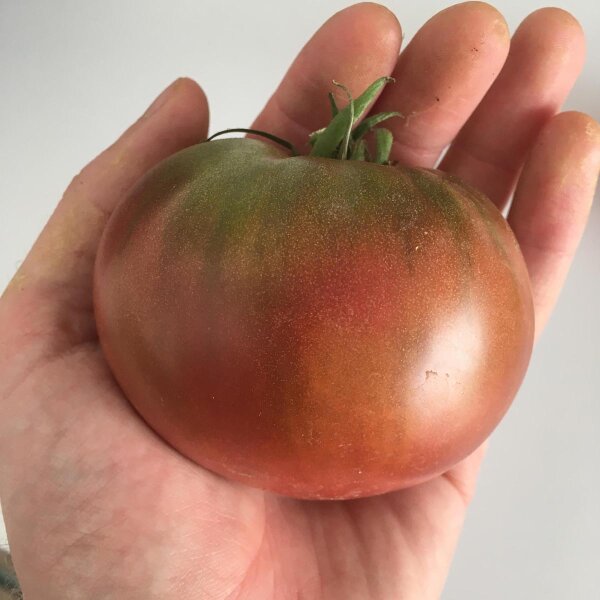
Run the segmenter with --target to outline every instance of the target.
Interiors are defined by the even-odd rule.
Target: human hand
[[[409,489],[372,498],[341,502],[307,502],[282,498],[223,479],[189,462],[158,438],[134,412],[113,380],[99,348],[92,309],[91,282],[95,252],[106,220],[119,199],[143,173],[166,156],[207,137],[208,107],[202,91],[188,79],[177,80],[139,121],[73,180],[54,214],[0,301],[0,401],[5,417],[0,424],[0,493],[15,565],[27,600],[80,599],[222,598],[429,599],[440,595],[474,485],[483,448],[439,478]],[[557,9],[544,9],[528,17],[514,36],[506,65],[509,39],[504,19],[488,5],[471,2],[442,11],[424,26],[397,61],[402,32],[390,11],[373,4],[356,5],[333,16],[304,49],[252,127],[272,132],[302,147],[308,133],[328,120],[326,97],[332,78],[346,83],[355,96],[377,77],[392,74],[397,82],[385,89],[371,111],[399,110],[406,118],[387,122],[396,139],[392,158],[412,165],[433,167],[444,147],[454,141],[440,166],[484,191],[499,206],[504,206],[516,183],[515,199],[508,217],[523,250],[532,281],[538,334],[550,314],[585,224],[600,164],[600,127],[589,117],[576,113],[555,114],[578,74],[584,53],[581,29],[571,16]]]

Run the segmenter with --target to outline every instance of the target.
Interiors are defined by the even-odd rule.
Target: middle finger
[[[508,200],[526,155],[544,125],[554,115],[574,84],[583,64],[585,45],[581,25],[568,13],[558,8],[545,8],[535,12],[525,19],[513,36],[509,56],[501,74],[448,151],[440,168],[457,176],[486,194],[500,209]]]
[[[509,32],[505,20],[495,8],[483,2],[466,2],[448,8],[438,13],[421,28],[401,55],[392,75],[397,81],[386,87],[373,108],[373,112],[399,111],[404,117],[392,119],[386,125],[395,135],[391,158],[412,166],[433,167],[441,152],[456,135],[491,85],[506,59],[509,47]]]

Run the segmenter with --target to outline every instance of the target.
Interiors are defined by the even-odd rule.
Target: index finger
[[[326,125],[330,118],[330,109],[327,97],[328,91],[340,92],[333,89],[332,80],[336,80],[348,87],[353,97],[356,97],[376,79],[390,74],[395,65],[400,47],[402,34],[399,23],[393,13],[381,5],[367,2],[354,5],[335,14],[317,31],[297,56],[275,92],[251,127],[286,139],[300,149],[306,149],[309,133]],[[340,96],[341,103],[345,104],[347,98]]]

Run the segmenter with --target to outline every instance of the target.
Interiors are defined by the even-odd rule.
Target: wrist
[[[0,600],[21,600],[23,598],[15,571],[12,562],[10,554],[0,548]]]

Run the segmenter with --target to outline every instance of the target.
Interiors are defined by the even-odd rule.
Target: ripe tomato
[[[157,166],[140,181],[110,219],[97,258],[94,295],[98,333],[108,362],[124,393],[149,425],[185,456],[215,472],[244,483],[299,498],[348,498],[372,495],[416,484],[448,469],[482,443],[505,414],[524,376],[532,348],[533,310],[527,273],[516,240],[501,214],[490,201],[455,178],[437,171],[315,156],[292,156],[268,143],[248,138],[210,141],[183,150]]]

